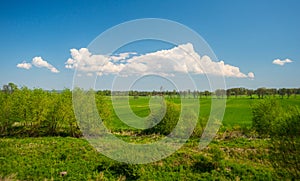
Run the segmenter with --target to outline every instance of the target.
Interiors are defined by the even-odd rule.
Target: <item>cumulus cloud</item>
[[[252,79],[254,78],[254,74],[250,71],[247,75],[241,72],[239,68],[225,63],[224,61],[216,62],[211,60],[211,58],[205,55],[201,57],[194,49],[192,44],[188,43],[186,44],[179,45],[171,49],[158,51],[139,55],[133,52],[124,53],[117,55],[110,56],[100,55],[92,55],[87,48],[82,48],[79,50],[75,49],[71,49],[71,57],[66,61],[65,66],[66,68],[73,69],[77,68],[78,71],[89,73],[95,73],[99,76],[109,74],[118,74],[122,76],[137,75],[156,74],[166,76],[172,76],[176,73],[208,74],[221,75],[228,77],[246,78],[248,77]]]
[[[31,69],[32,67],[33,64],[34,66],[39,68],[43,68],[43,67],[48,69],[52,72],[55,73],[59,73],[59,71],[53,66],[46,61],[41,58],[43,57],[35,57],[31,60],[33,61],[30,63],[25,62],[25,61],[16,65],[18,66],[16,67],[26,69]]]
[[[18,68],[27,69],[27,70],[33,67],[32,66],[31,64],[24,61],[24,62],[17,64],[17,66]]]
[[[276,59],[271,63],[282,66],[286,64],[287,63],[292,63],[293,61],[289,59],[282,60],[278,59]]]
[[[65,63],[65,67],[69,69],[73,69],[76,68],[80,71],[87,72],[97,72],[101,66],[102,67],[105,64],[109,62],[108,59],[108,57],[104,55],[93,55],[89,52],[87,48],[82,48],[80,50],[74,49],[72,49],[70,50],[71,56],[73,58],[69,58]]]
[[[52,72],[55,73],[59,73],[59,72],[54,66],[50,64],[46,61],[41,58],[43,57],[34,57],[32,60],[32,64],[37,67],[39,68],[43,68],[43,67],[48,69]]]
[[[117,55],[115,55],[110,57],[112,61],[113,60],[115,62],[122,61],[120,62],[125,62],[123,60],[127,59],[128,58],[132,55],[137,55],[137,53],[135,52],[123,52],[125,53],[121,53]]]

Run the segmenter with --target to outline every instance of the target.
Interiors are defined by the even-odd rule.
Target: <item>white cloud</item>
[[[248,78],[253,79],[254,79],[254,73],[253,72],[249,72],[248,74]]]
[[[293,61],[289,59],[282,60],[278,59],[276,59],[271,63],[276,64],[282,66],[287,63],[292,63]]]
[[[117,61],[124,62],[122,61],[130,57],[130,55],[137,55],[137,53],[135,52],[124,52],[126,53],[121,53],[117,55],[112,56],[110,57],[112,61],[113,60],[115,62],[119,62]]]
[[[92,55],[86,48],[82,48],[79,50],[71,49],[71,57],[67,61],[65,67],[71,69],[77,68],[78,71],[89,73],[93,72],[100,76],[108,74],[119,74],[123,76],[134,75],[156,74],[172,76],[176,73],[208,74],[221,75],[228,77],[246,78],[248,77],[252,79],[254,78],[254,74],[250,71],[247,75],[241,72],[239,68],[228,64],[225,64],[224,61],[216,62],[212,61],[210,57],[204,55],[201,58],[200,55],[194,51],[193,45],[189,43],[183,44],[168,50],[162,50],[141,55],[137,55],[136,53],[128,52],[113,56],[97,55]],[[134,55],[136,56],[129,56]]]
[[[55,73],[59,73],[59,72],[54,66],[50,64],[46,61],[41,58],[43,57],[34,57],[32,60],[32,64],[37,67],[40,68],[44,67],[45,68],[49,69],[51,72]]]
[[[108,57],[103,55],[93,55],[89,52],[87,48],[81,48],[80,50],[74,49],[72,49],[70,50],[72,59],[71,57],[65,63],[65,67],[69,69],[73,69],[76,68],[80,71],[87,72],[97,72],[103,65],[108,63]]]
[[[24,61],[24,62],[17,64],[17,67],[20,68],[27,69],[27,70],[33,67],[32,66],[31,64]]]

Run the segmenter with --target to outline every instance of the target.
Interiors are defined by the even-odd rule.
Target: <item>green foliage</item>
[[[269,100],[258,103],[253,109],[253,126],[256,131],[261,135],[270,137],[270,159],[274,167],[278,172],[279,175],[284,175],[285,178],[288,174],[292,179],[300,179],[300,163],[299,165],[300,157],[300,109],[296,106],[289,106],[283,107],[277,102],[273,100]]]
[[[0,144],[0,177],[7,177],[14,174],[16,175],[16,179],[23,180],[42,180],[46,179],[61,180],[86,180],[89,178],[95,180],[100,175],[95,169],[98,162],[108,160],[103,156],[99,155],[87,142],[81,139],[67,138],[58,138],[42,138],[10,139],[1,139]],[[64,171],[68,174],[62,178],[59,173]]]
[[[12,118],[13,114],[12,108],[13,104],[13,100],[9,95],[2,92],[0,92],[0,128],[0,136],[1,136],[7,133],[11,130],[12,127],[14,122]]]
[[[11,84],[11,88],[6,91],[0,91],[0,136],[16,136],[20,137],[29,136],[33,137],[42,136],[66,136],[79,137],[82,135],[80,131],[73,111],[72,96],[72,92],[68,89],[63,90],[62,92],[52,91],[45,91],[41,89],[35,89],[31,90],[26,87],[19,89]],[[103,121],[110,121],[111,112],[103,96],[99,95],[96,95],[96,104],[99,111],[99,115],[103,118]]]
[[[276,100],[272,99],[270,100],[263,100],[258,102],[254,105],[253,106],[252,111],[253,115],[252,122],[253,127],[258,133],[260,135],[264,137],[267,137],[274,133],[274,127],[276,127],[277,122],[284,116],[282,108]]]
[[[215,144],[204,150],[197,150],[198,146],[193,146],[192,142],[167,158],[153,163],[138,165],[127,164],[117,162],[106,157],[97,152],[85,139],[65,137],[44,137],[40,138],[0,138],[0,180],[4,178],[12,178],[16,180],[114,180],[122,179],[125,180],[234,180],[239,178],[245,180],[279,180],[277,176],[272,174],[268,164],[260,164],[244,158],[243,160],[236,157],[232,157],[233,153],[227,154],[222,150],[235,143],[228,142],[221,145]],[[250,141],[244,140],[249,146],[258,144],[254,140]],[[64,177],[59,174],[64,171],[68,173]]]
[[[300,110],[296,107],[290,107],[287,112],[286,118],[280,120],[275,128],[274,133],[271,138],[270,152],[270,156],[272,160],[273,166],[277,169],[279,174],[286,173],[291,176],[292,179],[300,179]]]
[[[212,155],[212,161],[215,163],[213,164],[219,166],[219,163],[224,159],[224,155],[223,151],[221,151],[218,147],[214,146],[215,147],[211,147],[209,150],[209,151]]]
[[[298,125],[300,112],[298,106],[283,106],[277,101],[273,99],[261,101],[253,106],[253,128],[257,131],[259,135],[266,137],[274,137],[283,136],[292,137],[296,137],[300,136],[299,129]]]
[[[109,171],[113,173],[115,175],[120,175],[120,174],[125,176],[127,180],[135,180],[139,178],[140,176],[140,167],[137,165],[128,164],[122,163],[116,163],[109,167],[108,166]]]
[[[150,114],[150,119],[148,122],[151,124],[149,129],[144,130],[145,133],[149,133],[152,134],[154,133],[166,135],[170,134],[174,128],[176,126],[179,119],[180,113],[180,106],[174,103],[167,101],[166,101],[164,105],[166,111],[162,119],[163,120],[160,120],[164,112],[164,109],[162,109],[158,112],[151,115]]]

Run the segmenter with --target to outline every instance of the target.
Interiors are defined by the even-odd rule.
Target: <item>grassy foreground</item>
[[[169,157],[160,161],[143,165],[130,165],[114,161],[102,155],[92,148],[87,141],[83,139],[54,137],[38,138],[24,138],[20,139],[10,138],[4,138],[0,139],[0,168],[1,178],[5,180],[101,180],[199,180],[237,180],[241,179],[252,180],[271,180],[277,178],[269,162],[267,152],[267,147],[264,140],[260,140],[241,138],[228,138],[224,139],[225,135],[219,135],[219,138],[212,142],[208,148],[204,150],[199,150],[197,140],[190,140],[185,146]],[[64,177],[59,174],[64,171],[68,172]],[[230,133],[231,137],[234,134]]]

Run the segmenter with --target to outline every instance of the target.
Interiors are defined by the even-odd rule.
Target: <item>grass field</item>
[[[232,127],[236,126],[245,127],[251,127],[252,123],[251,121],[252,115],[251,109],[252,105],[261,100],[257,99],[251,99],[247,97],[242,97],[234,98],[236,97],[231,97],[226,100],[226,106],[225,113],[223,118],[222,123],[225,127]],[[148,116],[150,114],[149,103],[149,97],[139,97],[137,100],[130,96],[129,100],[130,108],[137,116],[144,117]],[[199,98],[200,106],[200,113],[199,117],[207,120],[210,114],[211,104],[212,98]],[[108,127],[113,130],[134,130],[133,128],[128,126],[121,121],[116,114],[113,114],[113,117],[110,123],[106,123]],[[300,107],[300,97],[292,97],[289,99],[284,98],[284,99],[277,97],[276,99],[283,105],[287,106],[288,105],[296,105]],[[180,104],[180,98],[176,98],[174,99],[168,99],[171,101]],[[120,110],[123,115],[129,114],[127,109],[123,106],[124,110]],[[128,103],[124,103],[116,102],[119,104],[123,105]]]
[[[198,150],[198,143],[199,139],[195,138],[191,139],[180,149],[170,156],[160,161],[142,165],[132,165],[117,162],[106,157],[97,151],[85,140],[81,138],[59,137],[23,138],[0,138],[0,180],[138,180],[252,180],[276,180],[289,179],[277,175],[272,166],[272,160],[269,161],[267,140],[241,136],[237,127],[251,127],[251,121],[252,117],[251,106],[262,100],[256,99],[250,99],[246,97],[232,97],[227,100],[225,113],[223,121],[223,128],[205,150]],[[126,141],[143,143],[152,141],[158,138],[154,135],[141,135],[138,140],[134,135],[126,134],[136,130],[121,122],[117,115],[113,114],[111,121],[105,124],[112,130],[118,131],[123,130],[125,133],[117,135]],[[138,116],[145,117],[150,114],[149,101],[149,97],[139,97],[137,100],[131,97],[129,103],[132,110]],[[211,102],[211,98],[202,98],[200,101],[200,117],[205,119],[209,117]],[[289,99],[283,99],[277,98],[280,103],[285,106],[292,105],[296,105],[300,106],[300,97],[292,97]],[[119,106],[121,113],[128,117],[128,111],[120,102]],[[173,99],[169,100],[179,104],[180,99]],[[60,173],[66,171],[67,175],[61,177]]]

